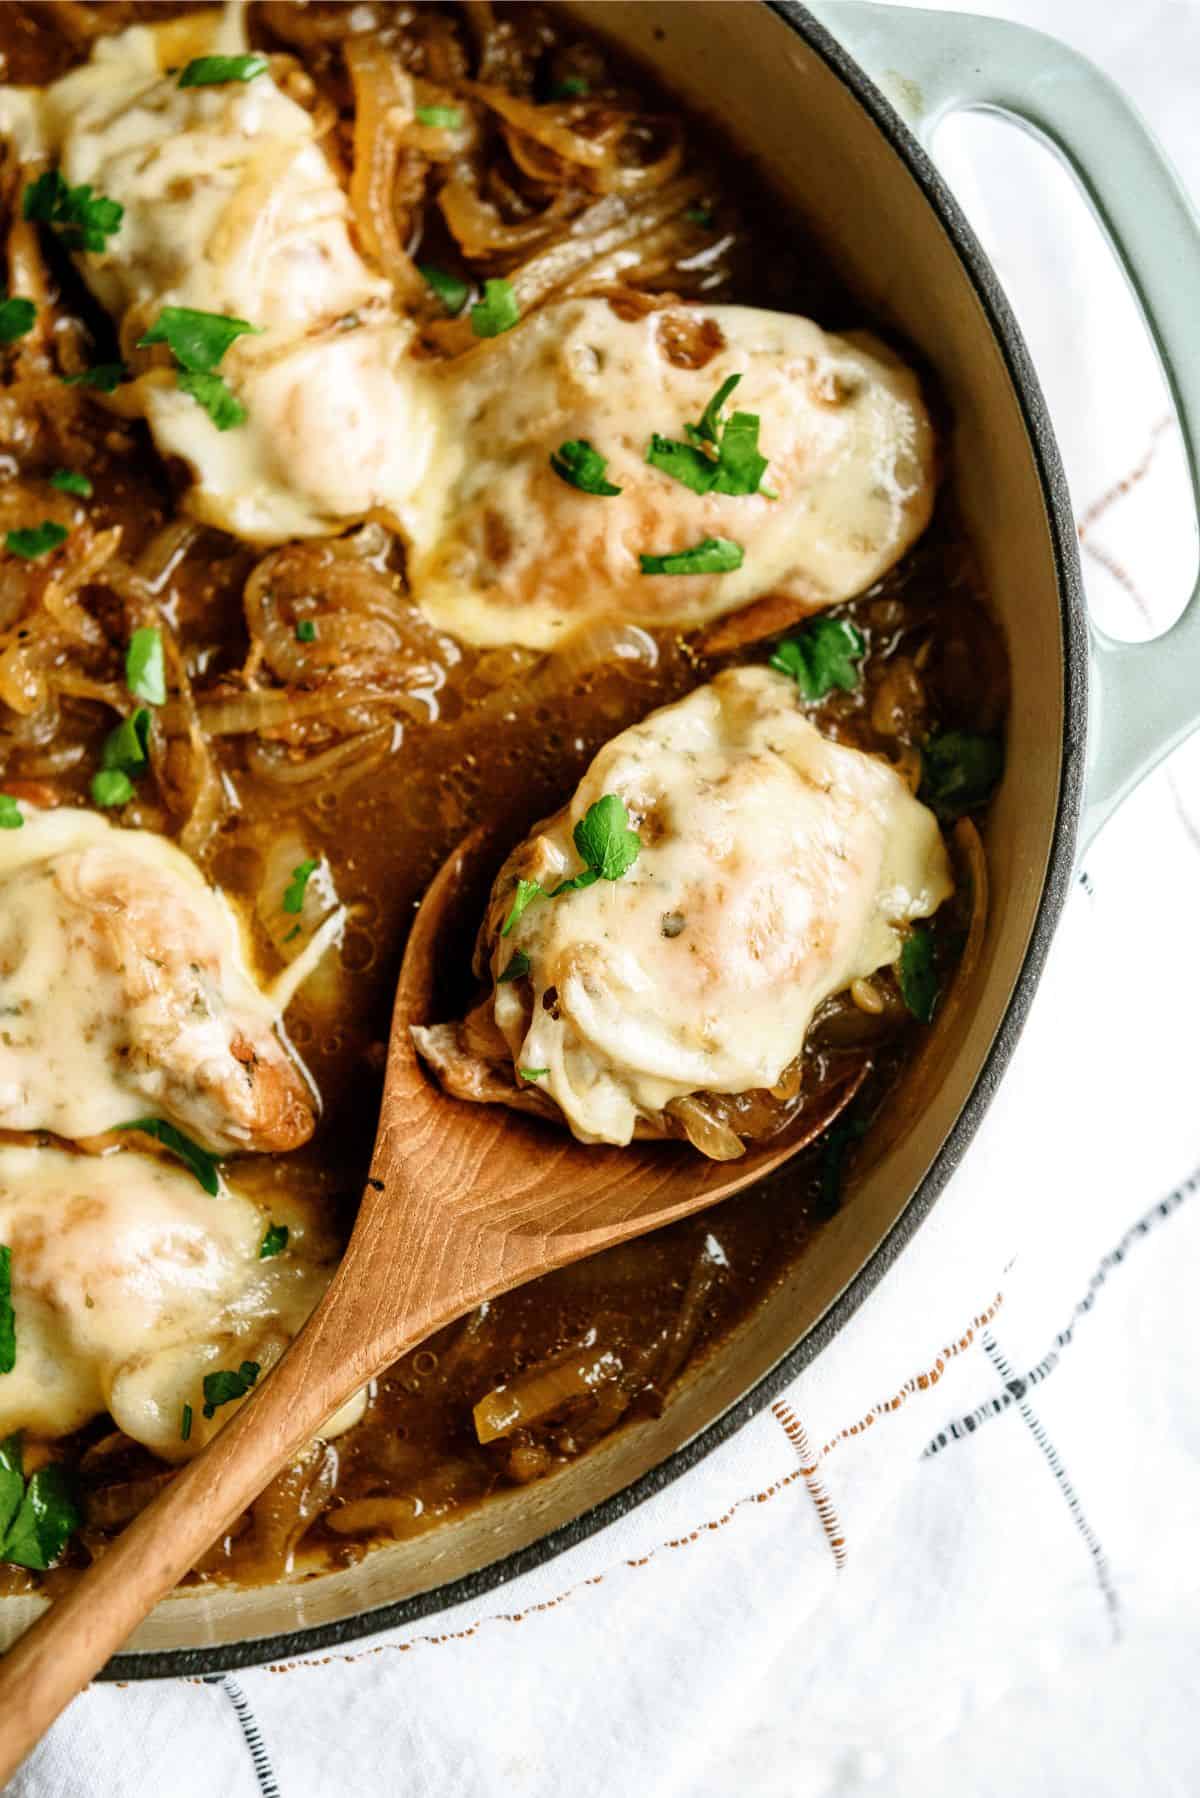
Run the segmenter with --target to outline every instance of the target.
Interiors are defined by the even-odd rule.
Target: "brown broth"
[[[663,1405],[679,1372],[711,1352],[781,1279],[839,1199],[828,1148],[819,1144],[795,1163],[786,1180],[504,1297],[397,1364],[377,1383],[364,1419],[327,1450],[325,1509],[305,1534],[304,1568],[353,1561],[380,1535],[419,1533],[503,1486],[543,1476],[582,1453],[602,1434]],[[303,989],[289,1013],[290,1033],[319,1086],[325,1111],[313,1143],[278,1162],[274,1178],[317,1186],[344,1236],[349,1229],[373,1140],[394,982],[413,909],[434,870],[474,823],[487,819],[507,843],[564,801],[599,746],[621,729],[735,661],[763,658],[763,647],[710,659],[678,634],[658,634],[655,665],[604,664],[530,707],[525,694],[532,653],[436,646],[443,679],[423,721],[404,715],[399,743],[366,777],[311,796],[255,775],[242,736],[219,739],[219,762],[239,801],[202,856],[207,873],[250,910],[272,841],[289,828],[328,862],[349,915],[333,1004],[319,1004]],[[916,549],[866,596],[836,610],[860,627],[869,645],[860,692],[835,694],[809,711],[822,730],[860,748],[893,755],[929,727],[999,730],[1006,692],[1003,650],[978,589],[968,548],[944,482],[934,522]],[[242,594],[257,553],[213,531],[203,531],[162,589],[163,618],[176,632],[200,697],[242,667],[249,649]],[[796,231],[783,254],[762,193],[724,192],[734,238],[727,284],[714,296],[807,313],[831,329],[868,323]],[[98,412],[85,416],[96,528],[120,523],[129,560],[173,517],[172,481],[139,424],[116,433]],[[146,1450],[111,1436],[111,1420],[101,1419],[53,1451],[76,1466],[90,1522],[68,1553],[67,1574],[147,1499],[165,1470]],[[567,1400],[533,1427],[486,1446],[477,1441],[471,1409],[487,1392],[532,1367],[587,1352],[612,1351],[621,1375],[598,1395]],[[0,9],[0,79],[43,83],[79,57],[49,9],[11,4]],[[193,1578],[271,1579],[285,1555],[259,1514],[217,1545]],[[54,782],[66,802],[87,803],[88,777],[113,716],[95,703],[65,704],[61,734],[84,751]],[[602,54],[529,6],[505,16],[525,44],[543,32],[542,62]],[[918,1031],[908,1022],[878,1046],[857,1115],[876,1111]],[[77,319],[99,347],[112,340],[109,329],[66,266],[55,261],[59,316]],[[388,1518],[346,1535],[335,1526],[351,1502],[394,1500]],[[178,824],[147,790],[125,821],[171,830]],[[887,723],[892,687],[902,705],[918,663],[922,710],[910,707],[898,732]],[[935,928],[947,963],[963,919],[950,908]],[[38,778],[38,756],[14,750],[4,776]],[[163,7],[102,7],[108,29]],[[311,60],[336,92],[335,47],[320,47]],[[258,39],[274,45],[279,9],[255,11]],[[34,1576],[0,1570],[0,1591],[25,1588]],[[691,129],[709,155],[733,167],[701,127]],[[264,967],[279,966],[272,944],[261,939]],[[404,607],[400,559],[393,554],[398,606]],[[401,33],[412,7],[388,15]],[[27,461],[17,442],[8,447],[19,467]]]

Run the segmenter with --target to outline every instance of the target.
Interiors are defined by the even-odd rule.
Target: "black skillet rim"
[[[804,39],[859,100],[920,185],[966,268],[1006,362],[1027,428],[1047,510],[1058,578],[1064,654],[1064,743],[1057,818],[1044,889],[1025,956],[1003,1019],[974,1086],[932,1166],[887,1236],[820,1322],[727,1411],[642,1478],[533,1544],[445,1586],[320,1626],[211,1647],[116,1655],[97,1677],[120,1681],[203,1676],[290,1659],[398,1627],[479,1597],[585,1540],[675,1481],[749,1421],[828,1345],[899,1255],[925,1218],[967,1149],[996,1091],[1027,1017],[1071,881],[1082,793],[1087,709],[1087,636],[1076,532],[1067,483],[1041,389],[1012,310],[984,251],[941,175],[899,116],[845,49],[795,0],[763,0],[773,13]]]

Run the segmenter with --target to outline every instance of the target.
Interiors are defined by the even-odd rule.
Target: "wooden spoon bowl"
[[[431,1081],[412,1046],[410,1025],[433,1022],[438,969],[461,960],[465,923],[478,919],[481,881],[499,859],[487,836],[477,832],[451,855],[431,884],[414,920],[398,982],[379,1126],[368,1180],[350,1244],[325,1296],[280,1362],[230,1417],[221,1431],[0,1661],[0,1785],[5,1781],[61,1710],[208,1548],[356,1390],[437,1330],[488,1299],[546,1273],[714,1204],[772,1172],[821,1133],[854,1097],[864,1073],[831,1090],[821,1110],[734,1162],[709,1162],[686,1144],[641,1141],[622,1149],[581,1145],[562,1128],[504,1108],[450,1099]]]

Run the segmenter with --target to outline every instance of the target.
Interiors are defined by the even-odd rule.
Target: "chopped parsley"
[[[103,809],[112,809],[127,804],[134,797],[134,788],[127,774],[119,769],[102,769],[93,775],[90,785],[90,793],[94,804]]]
[[[723,382],[706,406],[698,424],[685,424],[686,443],[654,433],[645,460],[700,495],[712,492],[735,496],[748,495],[761,491],[761,481],[769,463],[758,450],[759,415],[738,410],[725,422],[721,417],[723,407],[742,377],[735,373]]]
[[[427,106],[416,108],[414,117],[417,123],[424,127],[439,129],[456,130],[463,124],[463,114],[461,108],[449,106]]]
[[[500,930],[500,936],[508,936],[519,921],[530,904],[536,898],[543,895],[544,891],[539,881],[519,878],[513,904]]]
[[[205,1375],[202,1382],[204,1398],[203,1414],[206,1419],[211,1419],[218,1407],[241,1398],[253,1388],[259,1376],[261,1369],[258,1363],[245,1359],[237,1370],[221,1370]]]
[[[224,432],[245,422],[247,415],[246,409],[219,374],[180,371],[177,380],[179,389],[195,399],[207,413],[219,432]]]
[[[291,878],[283,896],[282,907],[285,913],[296,915],[302,912],[307,884],[319,865],[318,859],[306,859],[292,870]]]
[[[586,440],[565,440],[549,458],[551,468],[563,481],[585,493],[600,496],[616,496],[623,490],[606,479],[607,459]]]
[[[522,1080],[529,1082],[535,1082],[542,1077],[548,1074],[550,1070],[546,1068],[535,1068],[522,1066],[519,1070]]]
[[[519,879],[513,905],[501,929],[501,936],[508,936],[532,901],[539,897],[553,898],[588,887],[600,879],[614,881],[621,878],[637,860],[641,847],[641,838],[631,827],[624,802],[616,794],[606,794],[591,806],[574,827],[573,840],[578,854],[585,865],[579,874],[562,882],[551,892],[547,892],[538,881]]]
[[[191,373],[208,373],[216,368],[233,342],[244,334],[261,334],[261,329],[243,319],[184,307],[164,306],[152,327],[138,341],[137,347],[147,347],[161,343],[166,344],[180,366]]]
[[[642,554],[638,557],[642,574],[681,576],[732,572],[741,567],[744,559],[744,551],[741,545],[721,537],[710,537],[685,550],[666,554]]]
[[[317,640],[317,625],[313,619],[302,619],[296,624],[295,631],[296,640],[301,643],[311,643]]]
[[[90,479],[80,472],[61,468],[54,471],[49,477],[49,484],[60,491],[72,494],[82,498],[90,498],[93,493],[93,485]]]
[[[529,974],[531,967],[530,957],[524,950],[516,950],[498,977],[498,984],[511,983]]]
[[[50,520],[45,520],[36,527],[10,530],[6,533],[5,546],[8,552],[26,560],[38,559],[56,548],[66,539],[68,532],[66,528]]]
[[[493,337],[502,334],[516,325],[520,317],[519,305],[511,283],[502,277],[485,280],[483,297],[471,309],[469,316],[473,332],[478,337]]]
[[[574,828],[573,838],[576,849],[585,864],[585,872],[556,889],[556,894],[603,879],[613,881],[622,877],[637,859],[641,848],[641,838],[631,827],[624,802],[616,794],[607,794],[591,806]]]
[[[931,1023],[939,992],[939,984],[934,958],[933,938],[928,929],[919,925],[914,925],[905,939],[899,965],[899,982],[902,996],[909,1011],[920,1021],[926,1023]]]
[[[259,1247],[258,1259],[274,1258],[283,1252],[288,1245],[289,1231],[288,1226],[272,1223],[266,1231]]]
[[[956,730],[933,735],[922,748],[922,781],[918,796],[944,818],[955,818],[984,804],[990,797],[1002,774],[1004,761],[1003,747],[996,738]]]
[[[243,423],[248,414],[222,377],[214,372],[232,343],[244,334],[259,334],[262,329],[241,318],[183,307],[167,306],[162,309],[153,327],[138,340],[138,348],[165,342],[179,366],[177,386],[200,404],[221,433]]]
[[[703,228],[708,228],[712,226],[714,219],[712,209],[706,205],[696,205],[685,210],[684,217],[687,222],[694,224]]]
[[[119,230],[125,210],[120,203],[93,193],[91,184],[70,187],[59,170],[46,171],[24,190],[21,213],[25,219],[47,224],[56,231],[64,245],[69,249],[101,252],[106,249],[109,238]]]
[[[11,1298],[11,1248],[0,1244],[0,1375],[12,1373],[16,1359],[16,1340],[15,1315]]]
[[[590,93],[590,84],[587,78],[581,75],[569,74],[553,84],[549,93],[550,100],[559,100],[588,97]]]
[[[463,310],[470,293],[470,283],[462,278],[431,264],[422,263],[417,265],[419,272],[431,290],[450,314],[455,317]]]
[[[0,344],[11,344],[27,334],[33,327],[36,317],[36,305],[28,298],[13,296],[0,301]]]
[[[83,1521],[64,1468],[51,1462],[37,1470],[26,1483],[24,1478],[20,1433],[15,1433],[0,1443],[0,1562],[14,1563],[33,1570],[45,1570],[57,1559],[70,1535]]]
[[[179,76],[178,86],[182,89],[219,85],[235,82],[248,82],[267,71],[269,66],[266,56],[255,54],[241,54],[229,55],[211,54],[193,59],[186,64]]]
[[[180,1433],[181,1440],[188,1441],[192,1432],[193,1416],[192,1406],[188,1403],[184,1403],[182,1410]]]
[[[831,1211],[836,1209],[841,1195],[844,1161],[849,1146],[866,1135],[867,1125],[863,1120],[849,1119],[835,1123],[825,1137],[821,1169],[821,1192],[826,1207]]]
[[[15,797],[6,793],[0,793],[0,829],[17,829],[23,826],[24,820],[17,801]]]
[[[78,373],[62,377],[63,384],[69,386],[83,386],[107,393],[113,392],[127,377],[127,369],[123,363],[106,363],[96,365],[91,368]]]
[[[865,653],[865,642],[860,632],[848,621],[820,616],[806,624],[795,637],[782,641],[771,655],[769,665],[777,671],[794,679],[805,699],[811,701],[819,700],[835,688],[849,692],[857,690],[860,683],[860,672],[857,665]]]
[[[143,774],[149,762],[149,740],[152,716],[148,708],[140,707],[129,717],[124,719],[107,737],[102,748],[101,757],[101,770],[117,770],[130,776]]]
[[[147,1117],[116,1126],[120,1130],[135,1130],[154,1138],[180,1159],[210,1196],[216,1196],[220,1190],[218,1159],[165,1120]]]
[[[156,627],[140,627],[133,632],[127,649],[125,667],[127,689],[133,696],[155,706],[165,705],[167,697],[164,654],[161,631]]]
[[[301,925],[297,923],[285,935],[282,940],[285,945],[292,941],[301,934]]]

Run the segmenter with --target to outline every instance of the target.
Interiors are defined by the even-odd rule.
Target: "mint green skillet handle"
[[[809,0],[809,9],[850,52],[926,146],[938,121],[956,109],[984,109],[1009,116],[1051,145],[1068,164],[1089,200],[1138,297],[1177,407],[1195,496],[1200,507],[1200,220],[1152,134],[1115,84],[1084,58],[1051,36],[1005,21],[850,0]],[[1200,724],[1200,581],[1178,622],[1154,641],[1126,645],[1091,624],[1091,696],[1087,774],[1080,833],[1083,848],[1144,775]]]

